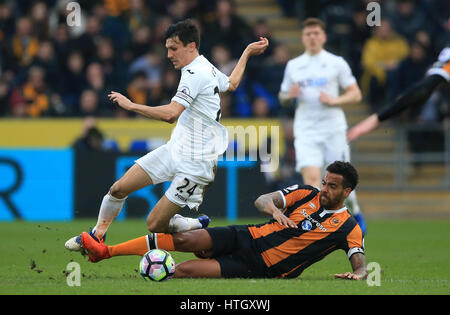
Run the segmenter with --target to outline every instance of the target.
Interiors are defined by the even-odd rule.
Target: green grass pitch
[[[351,271],[351,267],[343,250],[336,251],[321,261],[307,269],[301,276],[295,279],[174,279],[160,283],[143,280],[137,273],[140,256],[119,257],[93,264],[78,253],[68,252],[64,247],[64,241],[93,225],[95,220],[78,220],[73,222],[64,223],[54,222],[22,222],[0,223],[0,294],[134,294],[183,295],[218,295],[343,294],[450,294],[450,220],[392,220],[368,222],[368,234],[365,239],[367,262],[377,262],[381,268],[381,279],[380,286],[369,286],[366,281],[347,281],[334,279],[332,274]],[[108,233],[108,243],[113,244],[146,234],[145,220],[127,220],[122,222],[114,222]],[[72,261],[80,264],[81,269],[80,286],[67,286],[67,264]],[[194,258],[193,254],[179,253],[174,252],[173,257],[178,262]],[[259,218],[251,220],[241,220],[232,224],[259,223],[265,219]],[[229,224],[224,220],[213,220],[212,226]]]

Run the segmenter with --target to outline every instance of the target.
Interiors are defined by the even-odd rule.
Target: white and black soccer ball
[[[172,256],[167,251],[160,249],[154,249],[147,252],[142,258],[139,265],[140,274],[145,278],[149,278],[154,281],[161,281],[170,279],[174,275],[175,271],[176,264]]]

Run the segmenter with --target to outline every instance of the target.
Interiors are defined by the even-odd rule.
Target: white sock
[[[349,211],[354,215],[356,215],[360,213],[360,208],[358,204],[355,191],[352,191],[346,200],[345,203]]]
[[[170,233],[175,233],[198,229],[202,228],[202,225],[198,219],[194,218],[190,218],[184,217],[178,214],[176,214],[170,219],[169,224],[169,229]]]
[[[101,204],[97,223],[93,230],[93,231],[98,239],[101,239],[104,235],[112,222],[118,215],[123,207],[126,197],[122,199],[115,198],[108,193],[104,196]]]

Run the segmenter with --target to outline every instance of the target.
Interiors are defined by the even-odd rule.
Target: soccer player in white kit
[[[314,18],[308,18],[303,22],[302,33],[302,42],[305,48],[305,53],[289,61],[286,67],[279,95],[280,103],[285,104],[295,99],[297,106],[294,121],[294,144],[296,155],[296,170],[301,173],[305,184],[316,187],[320,187],[323,168],[337,160],[350,162],[350,150],[346,138],[347,124],[342,105],[361,101],[362,97],[361,92],[349,66],[343,58],[326,51],[323,47],[327,40],[325,25],[321,20]],[[353,191],[347,200],[349,206],[362,229],[365,233],[366,225],[360,212],[355,193]],[[339,96],[340,87],[345,91]]]
[[[450,83],[450,45],[442,50],[437,60],[427,72],[426,77],[408,89],[403,93],[391,104],[389,104],[382,108],[376,113],[369,116],[350,129],[347,135],[349,142],[354,141],[361,136],[370,132],[377,128],[381,122],[386,120],[398,114],[404,110],[411,107],[420,106],[429,98],[434,90],[444,82]]]
[[[147,216],[147,228],[153,232],[180,232],[204,227],[209,223],[195,218],[186,218],[177,214],[183,207],[187,206],[192,209],[197,209],[202,202],[205,187],[214,180],[218,157],[226,150],[228,143],[226,128],[220,124],[220,92],[235,91],[242,79],[248,59],[252,56],[262,54],[268,46],[268,41],[265,37],[247,46],[229,77],[222,73],[198,52],[200,38],[198,28],[189,19],[169,26],[166,32],[166,45],[168,56],[175,68],[181,70],[181,77],[177,91],[170,104],[156,107],[151,107],[134,103],[120,93],[112,92],[109,96],[111,100],[123,108],[140,114],[150,118],[171,123],[177,122],[170,139],[167,143],[139,159],[110,189],[103,199],[100,209],[97,224],[90,233],[95,239],[101,242],[109,226],[121,210],[128,195],[137,190],[150,185],[172,180],[169,188]],[[81,250],[81,237],[75,236],[67,241],[65,245],[69,250]]]

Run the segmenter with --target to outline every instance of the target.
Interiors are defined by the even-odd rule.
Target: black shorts
[[[213,254],[212,258],[216,259],[220,263],[222,277],[229,278],[267,278],[267,269],[261,256],[255,248],[253,239],[246,225],[233,225],[231,226],[208,228],[206,229],[212,238],[213,244]]]

